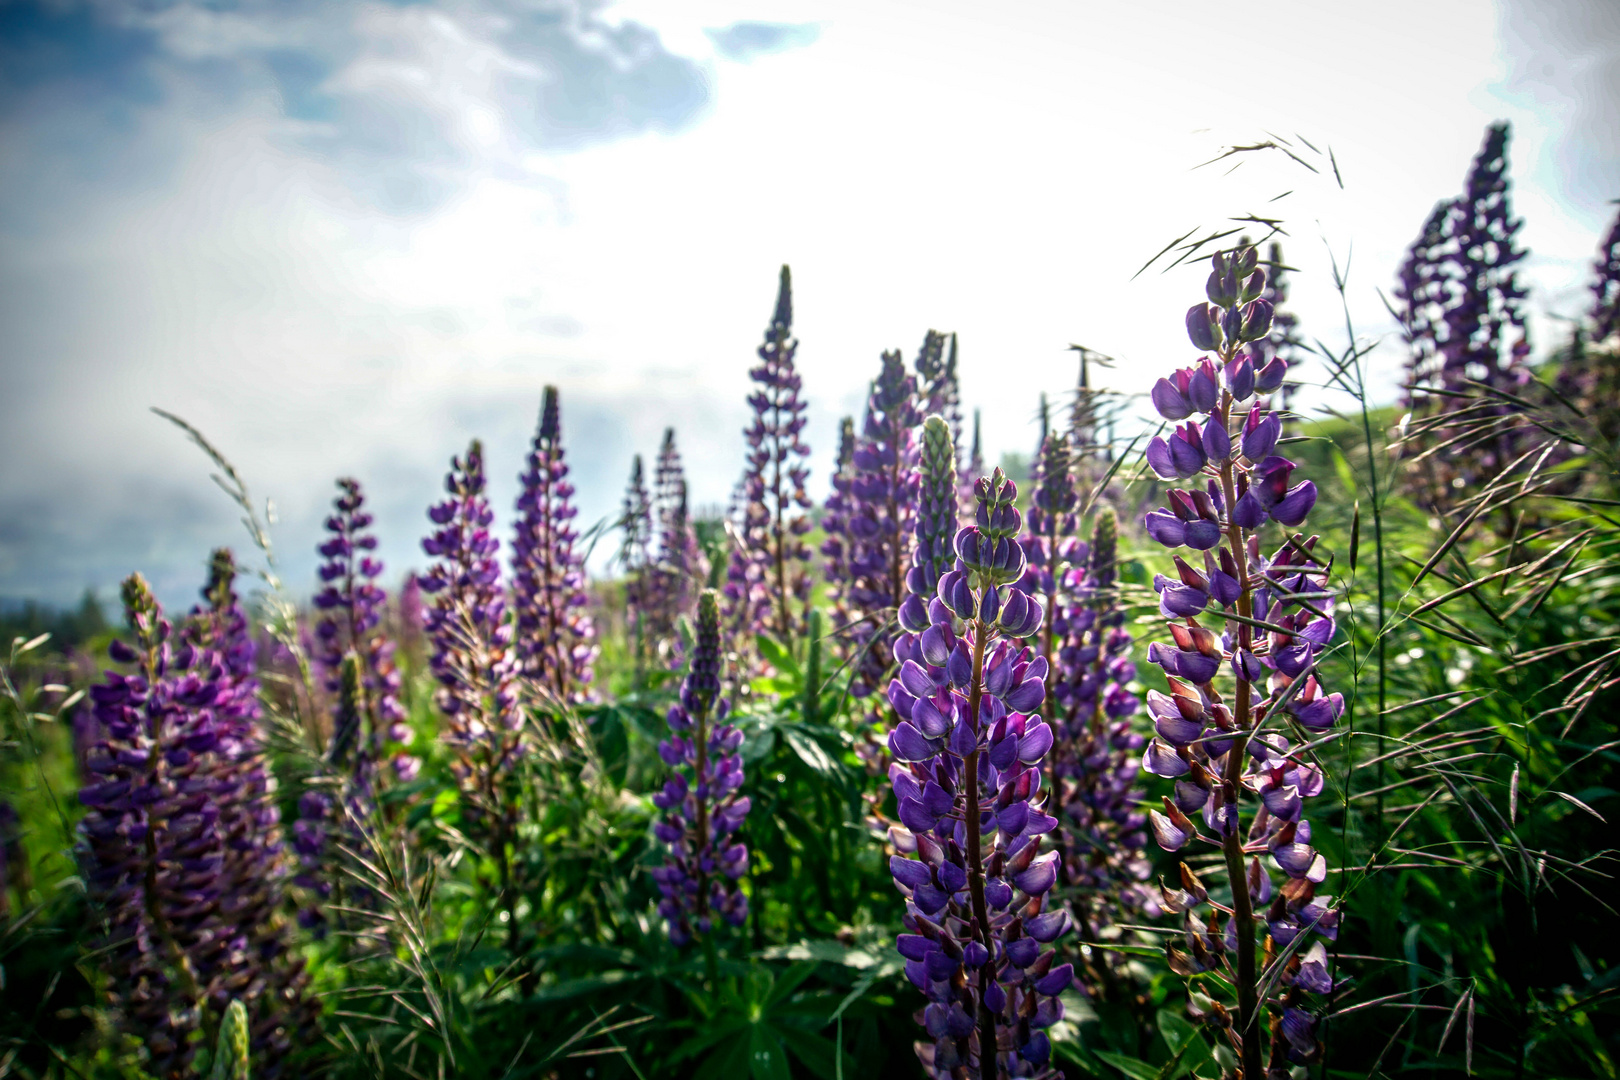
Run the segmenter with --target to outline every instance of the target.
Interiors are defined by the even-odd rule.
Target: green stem
[[[989,922],[982,854],[978,774],[979,752],[976,745],[965,761],[964,783],[966,794],[965,820],[967,872],[972,907],[980,938],[989,956],[980,969],[978,1014],[977,1018],[980,1041],[979,1063],[982,1080],[996,1080],[996,1038],[994,1017],[984,1002],[983,992],[994,977],[995,950]],[[969,721],[977,739],[979,715],[983,692],[983,671],[985,647],[990,628],[976,619],[970,625],[975,639],[969,698]]]
[[[1232,896],[1233,918],[1236,923],[1236,986],[1238,998],[1238,1029],[1241,1039],[1244,1078],[1263,1077],[1259,1031],[1254,910],[1245,872],[1241,820],[1221,840]],[[1248,556],[1242,528],[1229,519],[1237,501],[1233,464],[1229,460],[1221,466],[1222,493],[1228,514],[1227,537],[1238,570],[1240,589],[1236,610],[1243,619],[1253,619],[1253,583],[1249,575]],[[1238,793],[1242,791],[1241,776],[1248,736],[1237,736],[1227,754],[1222,784],[1236,814]],[[1241,665],[1234,665],[1240,673],[1236,683],[1233,719],[1238,731],[1250,730],[1252,686],[1241,674]],[[1251,651],[1253,629],[1246,623],[1238,623],[1238,648],[1244,653]],[[1222,425],[1229,425],[1232,397],[1225,391],[1218,416]]]

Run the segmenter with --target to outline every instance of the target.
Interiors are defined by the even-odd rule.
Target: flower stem
[[[1245,872],[1241,822],[1236,812],[1248,735],[1237,736],[1227,753],[1223,781],[1233,812],[1232,829],[1222,837],[1222,847],[1231,889],[1236,930],[1238,1017],[1244,1080],[1257,1080],[1264,1075],[1259,1034],[1254,911]],[[1240,593],[1237,602],[1237,613],[1245,620],[1253,619],[1253,587],[1242,528],[1229,518],[1237,500],[1233,463],[1229,460],[1221,465],[1222,493],[1228,515],[1227,534],[1239,576]],[[1238,662],[1233,717],[1238,732],[1250,730],[1252,686],[1242,675],[1242,665]],[[1253,629],[1249,622],[1238,623],[1238,647],[1243,655],[1251,652]],[[1223,424],[1229,424],[1232,397],[1224,390],[1219,418]]]
[[[966,818],[965,822],[968,882],[973,912],[981,940],[989,955],[981,969],[977,1011],[980,1045],[979,1063],[982,1080],[996,1080],[996,1035],[994,1018],[984,1001],[984,993],[994,975],[995,943],[991,932],[986,899],[982,853],[978,782],[979,751],[976,747],[965,759]],[[969,697],[969,715],[976,739],[983,691],[984,652],[989,627],[976,620],[972,625],[974,636],[974,652]]]

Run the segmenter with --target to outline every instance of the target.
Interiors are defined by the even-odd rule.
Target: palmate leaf
[[[754,1080],[792,1080],[786,1053],[779,1035],[772,1025],[762,1022],[752,1025],[748,1047],[749,1069]]]
[[[1096,1057],[1123,1073],[1132,1080],[1157,1080],[1160,1072],[1159,1068],[1147,1062],[1121,1054],[1105,1051],[1093,1051]]]
[[[782,726],[782,734],[789,746],[811,770],[827,778],[842,779],[843,767],[803,725],[794,724]]]

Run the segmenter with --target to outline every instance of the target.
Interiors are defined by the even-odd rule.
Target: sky
[[[1402,349],[1379,298],[1434,202],[1457,193],[1488,122],[1512,121],[1511,167],[1538,347],[1550,347],[1575,313],[1620,190],[1620,4],[1599,0],[1251,4],[722,0],[166,1],[0,1],[0,599],[68,603],[140,569],[172,606],[191,602],[211,547],[247,539],[203,456],[150,407],[185,416],[233,461],[259,501],[271,501],[280,571],[296,594],[313,592],[314,550],[337,476],[358,476],[370,497],[390,577],[426,563],[418,545],[450,457],[482,437],[503,535],[544,384],[557,384],[583,524],[616,515],[633,453],[654,457],[664,428],[675,427],[697,505],[723,504],[741,469],[747,373],[772,309],[778,266],[791,263],[816,494],[825,493],[840,416],[856,413],[885,348],[914,354],[927,328],[959,333],[964,402],[981,410],[988,457],[1033,449],[1037,397],[1073,386],[1075,342],[1119,358],[1106,385],[1129,395],[1192,358],[1181,315],[1201,293],[1203,270],[1136,271],[1172,238],[1249,213],[1283,219],[1294,309],[1306,334],[1342,348],[1347,330],[1329,266],[1349,266],[1347,303],[1356,334],[1378,341],[1369,378],[1386,398],[1397,383]],[[1204,166],[1227,147],[1284,137],[1307,165],[1263,151]],[[1345,405],[1319,392],[1306,405]]]

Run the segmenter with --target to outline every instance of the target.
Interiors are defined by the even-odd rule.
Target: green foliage
[[[298,1047],[287,1074],[347,1077],[776,1078],[921,1075],[911,1048],[922,1003],[892,946],[903,908],[887,870],[883,734],[867,718],[882,699],[857,700],[819,609],[794,651],[767,635],[754,642],[764,665],[731,717],[745,735],[749,920],[681,950],[668,943],[649,871],[662,861],[651,799],[669,773],[658,753],[678,673],[635,670],[622,625],[619,583],[601,583],[600,703],[528,715],[531,752],[513,773],[522,819],[509,851],[480,847],[449,756],[437,743],[432,681],[419,645],[402,647],[403,692],[424,764],[418,779],[386,789],[376,815],[348,823],[343,886],[328,935],[300,942],[325,1006],[324,1043]],[[1413,456],[1395,411],[1365,405],[1363,348],[1317,356],[1346,413],[1304,425],[1285,451],[1322,490],[1311,522],[1333,563],[1340,633],[1325,660],[1325,681],[1346,694],[1347,712],[1334,738],[1313,749],[1330,785],[1312,819],[1345,915],[1335,951],[1340,987],[1327,1013],[1328,1060],[1312,1076],[1616,1076],[1620,961],[1612,832],[1620,806],[1620,747],[1612,721],[1620,701],[1620,491],[1611,450],[1582,443],[1579,418],[1541,397],[1511,413],[1558,451],[1520,461],[1439,520],[1398,493]],[[139,1076],[141,1056],[97,1005],[98,916],[86,906],[73,854],[77,772],[67,720],[86,675],[46,641],[17,640],[5,669],[0,794],[17,809],[0,896],[0,1076]],[[1088,999],[1071,993],[1051,1038],[1065,1077],[1213,1080],[1232,1065],[1223,1033],[1189,1019],[1186,984],[1161,959],[1174,925],[1146,917],[1105,940],[1064,946],[1096,982]],[[298,665],[265,675],[285,825],[306,786],[319,782],[321,692]],[[1127,602],[1146,612],[1166,553],[1134,539],[1126,513],[1119,569]],[[246,1076],[248,1012],[232,1001],[213,1054],[196,1047],[217,1076]],[[698,529],[718,581],[730,541],[712,520]],[[1126,464],[1118,478],[1126,504],[1152,493]],[[278,634],[295,627],[278,600],[267,608]],[[501,888],[501,856],[512,866],[512,888]]]

